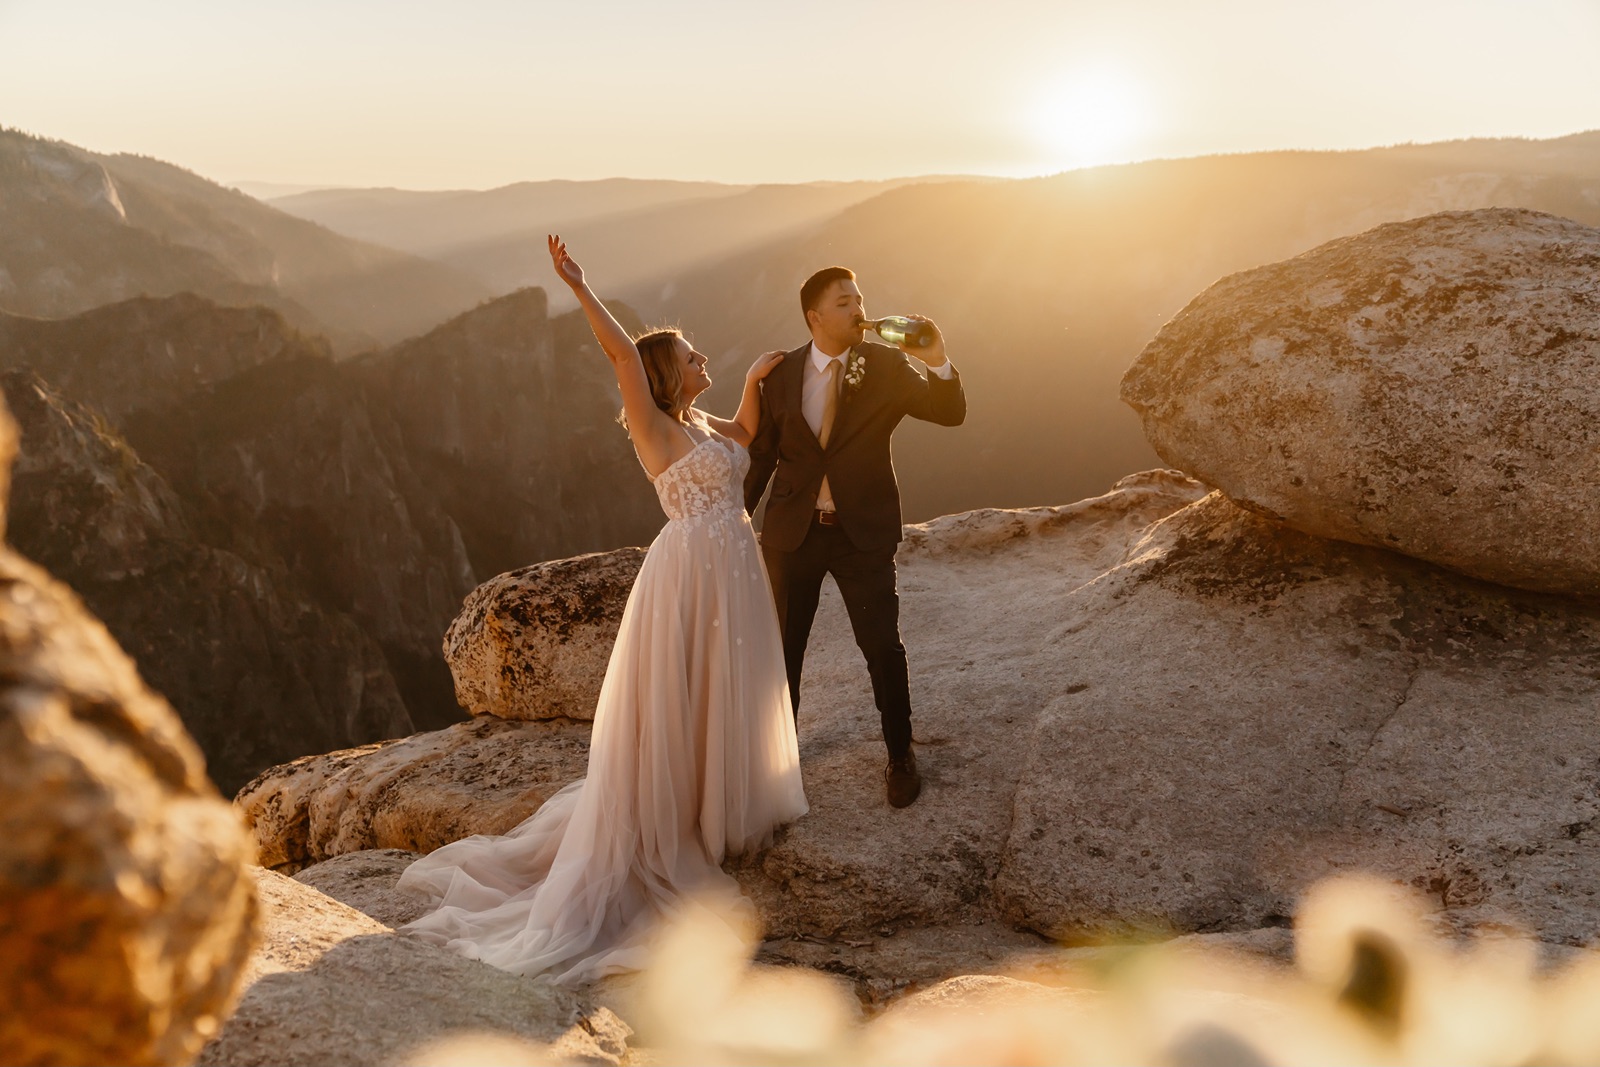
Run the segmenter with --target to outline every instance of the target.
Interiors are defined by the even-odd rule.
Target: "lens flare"
[[[1068,166],[1089,166],[1128,161],[1148,125],[1148,108],[1139,84],[1122,72],[1111,68],[1083,68],[1046,87],[1036,99],[1029,115],[1031,131],[1055,162]]]

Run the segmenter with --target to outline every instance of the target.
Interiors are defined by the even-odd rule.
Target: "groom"
[[[864,341],[862,296],[852,271],[835,265],[816,272],[802,286],[799,298],[812,341],[788,354],[763,384],[760,430],[750,447],[751,466],[745,485],[747,511],[753,512],[772,481],[761,537],[762,549],[773,587],[793,705],[798,714],[803,659],[825,574],[834,576],[869,671],[889,757],[885,775],[889,803],[898,809],[914,803],[922,786],[913,751],[907,657],[899,634],[895,555],[902,534],[899,498],[889,443],[896,425],[907,416],[954,427],[965,419],[966,403],[960,380],[946,356],[942,334],[926,347],[896,349]],[[920,372],[908,356],[926,365],[927,374]]]

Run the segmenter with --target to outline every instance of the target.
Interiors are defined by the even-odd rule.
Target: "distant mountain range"
[[[329,191],[334,188],[324,184],[276,182],[270,181],[238,180],[222,183],[259,200],[266,201],[280,197],[285,197],[306,192]]]
[[[931,178],[754,186],[616,179],[592,182],[554,181],[518,184],[482,192],[414,192],[390,189],[338,189],[274,198],[272,206],[351,236],[426,256],[471,275],[496,292],[550,281],[545,235],[557,231],[585,253],[584,263],[616,286],[658,283],[696,265],[706,264],[822,223],[849,207],[905,185],[964,179]],[[551,294],[561,306],[572,306],[564,288]]]
[[[489,297],[492,290],[449,266],[341,236],[174,166],[144,157],[96,154],[62,143],[0,128],[0,311],[56,318],[127,298],[193,292],[227,305],[261,304],[279,311],[298,328],[326,335],[340,352],[379,346],[425,330]]]
[[[271,199],[272,206],[291,215],[321,224],[339,233],[424,256],[547,226],[561,226],[663,206],[738,195],[749,187],[719,183],[657,180],[610,179],[593,181],[559,180],[517,183],[489,190],[417,191],[388,188],[345,188],[311,191]]]

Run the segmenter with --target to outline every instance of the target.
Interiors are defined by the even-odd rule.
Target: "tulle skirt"
[[[561,789],[530,817],[504,836],[474,836],[446,845],[408,867],[398,885],[436,898],[439,907],[401,930],[507,970],[573,984],[641,967],[654,923],[684,899],[709,895],[737,898],[737,885],[720,868],[725,856],[766,846],[776,828],[806,813],[794,724],[770,585],[748,517],[732,509],[668,523],[648,551],[630,595],[597,702],[586,777]]]

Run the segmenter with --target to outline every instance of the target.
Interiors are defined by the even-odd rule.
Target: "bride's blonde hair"
[[[683,383],[682,364],[677,355],[675,340],[682,337],[682,331],[675,327],[661,327],[644,332],[633,340],[639,353],[651,388],[652,397],[659,409],[681,422],[688,421],[689,404],[682,399]],[[628,428],[625,409],[617,418],[618,424]]]

